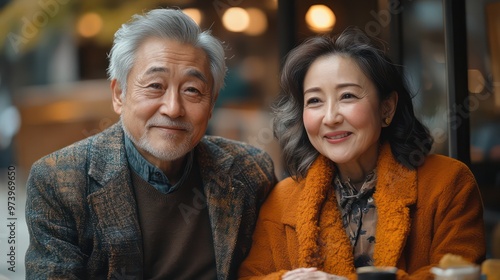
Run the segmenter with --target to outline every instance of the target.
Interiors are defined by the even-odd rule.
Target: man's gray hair
[[[206,53],[210,66],[210,70],[213,78],[212,97],[214,99],[224,84],[224,79],[226,71],[224,48],[219,40],[210,34],[210,30],[202,32],[198,25],[188,16],[178,9],[154,9],[142,15],[134,15],[131,21],[122,25],[115,34],[112,48],[108,56],[110,63],[107,70],[109,79],[116,79],[125,94],[127,77],[134,63],[136,51],[142,42],[147,38],[154,37],[173,40],[200,48]]]

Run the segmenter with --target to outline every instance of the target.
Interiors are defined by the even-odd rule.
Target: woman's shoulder
[[[300,192],[301,188],[301,182],[297,181],[290,177],[288,177],[278,182],[271,192],[266,202],[267,203],[277,204],[277,205],[284,203],[288,202],[298,196]]]
[[[465,172],[466,173],[470,173],[470,170],[466,164],[456,159],[446,156],[438,154],[429,154],[426,158],[422,165],[417,169],[421,172],[425,171],[426,172],[430,172],[445,171],[448,173],[454,173],[456,172],[461,173]]]
[[[274,220],[278,221],[282,219],[283,215],[284,214],[290,211],[293,205],[297,205],[302,187],[301,188],[302,183],[293,179],[290,177],[284,179],[277,183],[277,184],[270,193],[263,205],[261,209],[261,216],[263,216],[267,219]]]
[[[417,177],[420,184],[436,187],[440,185],[447,186],[462,186],[466,185],[473,186],[477,185],[474,176],[468,166],[459,160],[447,156],[436,154],[432,154],[426,157],[424,162],[417,170]]]

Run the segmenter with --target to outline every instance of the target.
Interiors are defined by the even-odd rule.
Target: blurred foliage
[[[0,51],[8,53],[10,57],[20,56],[36,47],[48,32],[67,32],[78,40],[94,40],[97,44],[106,46],[111,45],[114,33],[124,23],[130,20],[132,14],[141,13],[150,9],[160,7],[182,7],[188,4],[192,4],[192,1],[171,0],[165,1],[127,1],[109,0],[105,1],[93,0],[80,1],[76,0],[12,0],[0,10]],[[79,38],[76,29],[76,24],[80,16],[88,12],[93,12],[99,14],[103,21],[103,28],[94,38]]]
[[[42,1],[28,0],[16,0],[8,3],[0,12],[0,43],[2,50],[19,55],[36,47],[42,38],[44,32],[55,27],[65,27],[67,22],[74,13],[72,12],[75,8],[75,2],[70,0],[59,1],[53,0]]]

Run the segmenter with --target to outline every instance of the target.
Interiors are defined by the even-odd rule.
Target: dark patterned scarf
[[[373,265],[373,255],[375,240],[375,233],[377,218],[377,213],[373,197],[377,180],[375,170],[367,175],[366,179],[359,191],[350,183],[350,179],[342,183],[338,174],[335,178],[334,183],[335,193],[342,216],[343,225],[350,240],[353,248],[353,254],[355,263],[355,267],[368,266]]]

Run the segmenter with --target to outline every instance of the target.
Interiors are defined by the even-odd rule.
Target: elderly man
[[[245,144],[212,136],[204,136],[218,93],[223,84],[225,72],[224,51],[219,41],[206,32],[201,32],[197,24],[179,10],[157,9],[142,15],[137,15],[117,31],[110,55],[109,72],[114,110],[120,115],[120,121],[105,131],[44,157],[33,165],[28,182],[28,194],[26,214],[30,237],[30,244],[26,256],[27,279],[143,279],[234,279],[239,265],[248,252],[259,207],[276,181],[271,158],[262,151]]]

